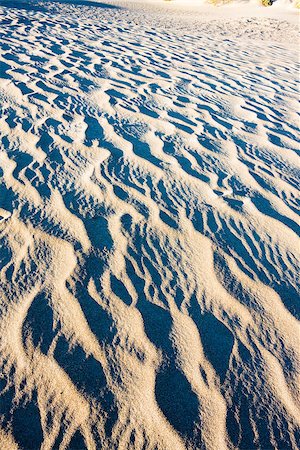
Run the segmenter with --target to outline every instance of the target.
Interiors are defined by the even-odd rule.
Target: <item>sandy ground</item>
[[[0,449],[113,449],[152,450],[297,449],[299,445],[299,220],[299,118],[297,113],[298,49],[298,15],[293,7],[282,3],[268,9],[244,3],[218,8],[196,4],[123,2],[106,4],[88,0],[47,2],[0,0],[0,365]]]

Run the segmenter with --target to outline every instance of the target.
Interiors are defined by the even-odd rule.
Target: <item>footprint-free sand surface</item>
[[[0,446],[1,450],[106,449],[156,450],[297,449],[299,445],[299,172],[298,61],[297,12],[289,6],[261,8],[244,4],[219,8],[165,3],[99,3],[90,0],[56,1],[0,0],[0,407]]]

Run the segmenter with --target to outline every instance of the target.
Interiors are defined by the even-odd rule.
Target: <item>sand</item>
[[[0,449],[111,449],[154,450],[297,449],[299,445],[299,207],[298,27],[295,7],[282,2],[269,9],[245,2],[218,8],[205,4],[121,2],[107,4],[89,0],[45,2],[0,0],[0,366]]]

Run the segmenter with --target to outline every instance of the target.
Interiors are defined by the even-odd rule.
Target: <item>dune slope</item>
[[[5,449],[235,449],[297,449],[299,442],[299,282],[297,271],[299,260],[299,137],[297,109],[297,28],[293,20],[266,16],[206,19],[199,14],[185,14],[165,5],[165,15],[153,7],[88,2],[40,2],[0,0],[0,335],[0,448]]]

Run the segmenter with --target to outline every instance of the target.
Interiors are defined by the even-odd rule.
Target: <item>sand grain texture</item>
[[[185,12],[168,5],[103,4],[89,1],[64,2],[0,1],[0,350],[0,449],[210,449],[297,449],[299,444],[299,170],[299,136],[297,106],[297,26],[293,13],[267,17],[266,13],[220,17],[221,13]]]

